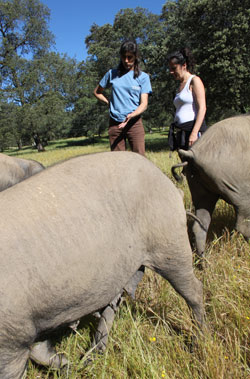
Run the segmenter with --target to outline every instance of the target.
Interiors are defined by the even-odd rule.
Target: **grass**
[[[249,245],[234,229],[234,213],[232,207],[221,200],[217,203],[208,237],[205,266],[203,272],[195,264],[195,273],[203,283],[207,330],[205,335],[192,344],[194,328],[191,322],[189,310],[184,301],[165,280],[148,269],[137,291],[135,302],[126,297],[118,312],[111,333],[107,349],[103,356],[99,356],[91,365],[85,366],[83,357],[89,349],[96,322],[93,317],[84,318],[76,332],[71,332],[56,341],[57,350],[65,353],[71,364],[62,371],[47,370],[29,362],[27,378],[52,378],[56,379],[77,378],[112,378],[116,379],[137,378],[198,379],[202,378],[220,379],[239,378],[250,379],[249,329],[250,324]],[[104,137],[91,144],[84,138],[64,140],[50,143],[45,152],[40,153],[28,148],[20,152],[9,150],[8,154],[40,161],[47,167],[59,161],[78,155],[109,150],[108,140]],[[166,134],[153,133],[146,136],[147,157],[171,178],[171,166],[178,161],[176,152],[170,156],[167,146]],[[192,205],[188,188],[185,180],[181,187],[184,192],[185,207],[191,209]]]

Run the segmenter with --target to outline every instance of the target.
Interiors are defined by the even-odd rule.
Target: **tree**
[[[102,104],[97,102],[93,95],[93,90],[98,82],[97,74],[96,69],[96,65],[91,61],[86,61],[88,62],[83,62],[79,65],[76,86],[78,92],[78,96],[76,101],[72,112],[73,116],[73,120],[72,127],[70,131],[70,137],[89,136],[92,138],[97,134],[100,136],[103,131],[107,128],[108,112],[108,108]]]
[[[206,88],[208,110],[206,110],[211,122],[236,113],[245,113],[250,106],[250,90],[248,85],[250,77],[250,68],[247,63],[249,54],[250,44],[250,28],[249,24],[250,14],[250,4],[248,0],[236,0],[232,2],[229,0],[180,0],[178,1],[167,1],[163,8],[162,17],[167,22],[167,31],[165,43],[168,47],[168,51],[175,50],[183,46],[188,45],[195,55],[198,65],[198,72],[203,80]]]
[[[34,138],[39,150],[43,150],[46,143],[53,138],[65,137],[70,128],[71,116],[71,112],[75,100],[76,92],[75,86],[77,69],[77,64],[75,60],[55,53],[48,53],[40,58],[28,61],[23,65],[23,69],[20,73],[19,80],[22,86],[25,101],[22,107],[22,136],[28,138]]]
[[[21,105],[25,105],[25,100],[24,91],[20,82],[20,75],[18,75],[23,66],[25,57],[29,55],[38,57],[48,50],[53,41],[53,36],[48,30],[47,24],[49,17],[49,10],[37,0],[1,0],[0,5],[0,68],[2,76],[2,88],[5,93],[7,98]]]
[[[16,128],[17,116],[17,106],[16,106],[12,103],[5,102],[2,98],[1,100],[0,113],[0,150],[2,151],[10,146],[13,146],[16,142],[16,140],[14,136],[14,132]]]
[[[25,77],[26,70],[29,66],[30,62],[27,58],[36,57],[41,57],[49,48],[53,42],[53,35],[49,32],[47,23],[48,23],[50,13],[47,7],[42,4],[37,0],[0,0],[0,68],[2,80],[1,83],[1,89],[7,101],[21,107],[27,106],[27,87],[25,82],[30,79]],[[22,138],[23,125],[21,124],[23,111],[16,113],[17,127],[15,134]],[[20,140],[17,141],[20,147]]]
[[[39,56],[43,52],[49,49],[54,40],[52,33],[48,29],[48,24],[50,13],[49,9],[38,0],[0,0],[0,61],[1,69],[5,68],[5,74],[11,73],[11,60],[15,61],[17,57],[24,56],[28,54]]]
[[[48,31],[49,9],[37,0],[12,0],[0,2],[0,36],[1,40],[0,55],[0,67],[2,75],[2,91],[7,101],[14,104],[13,111],[15,110],[15,133],[16,142],[20,148],[22,143],[30,143],[34,137],[39,150],[43,150],[46,143],[49,139],[65,136],[69,129],[69,123],[71,119],[71,112],[75,99],[75,78],[77,63],[73,59],[48,51],[53,41],[53,35]]]
[[[44,144],[51,139],[65,136],[70,127],[71,113],[75,99],[76,93],[75,83],[77,70],[77,64],[75,60],[55,53],[47,53],[41,57],[31,60],[19,59],[19,68],[17,65],[15,72],[18,80],[22,101],[20,101],[19,93],[18,89],[13,90],[12,85],[5,85],[4,91],[9,103],[12,101],[16,106],[12,109],[18,109],[18,115],[16,125],[15,136],[18,138],[16,142],[21,147],[20,140],[24,143],[30,143],[34,136],[38,144],[40,150],[44,150]]]

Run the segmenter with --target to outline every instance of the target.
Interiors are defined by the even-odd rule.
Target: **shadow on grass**
[[[39,341],[43,341],[47,339],[50,341],[53,348],[57,345],[60,345],[65,338],[67,338],[76,333],[68,326],[63,326],[48,334],[44,334]],[[81,330],[86,329],[90,332],[91,338],[91,343],[94,339],[94,334],[98,324],[98,319],[92,315],[87,315],[81,319],[79,324],[77,328],[77,332],[81,334]],[[32,365],[39,370],[39,373],[43,375],[41,377],[52,379],[56,377],[54,375],[56,371],[58,374],[58,378],[64,377],[67,374],[65,370],[68,366],[65,366],[58,370],[53,369],[40,364],[32,360]],[[86,354],[91,347],[91,344],[86,343]],[[79,362],[84,358],[85,354],[81,354],[79,357]],[[67,354],[66,357],[67,359]]]
[[[61,326],[57,329],[48,333],[44,333],[39,340],[39,341],[43,341],[49,339],[49,341],[51,341],[53,347],[54,345],[62,343],[62,339],[69,337],[73,332],[74,335],[74,329],[73,329],[69,326]],[[90,332],[91,336],[95,337],[94,336],[96,330],[98,325],[99,319],[92,314],[83,317],[79,320],[79,324],[77,326],[77,330],[78,332],[84,329],[88,329]]]
[[[235,213],[233,207],[226,203],[222,204],[216,208],[213,214],[212,218],[207,235],[206,246],[214,240],[215,236],[219,237],[223,235],[226,229],[230,234],[235,228],[235,224],[236,220]],[[188,218],[187,223],[189,239],[193,250],[195,250],[195,241],[193,232],[192,228],[194,221],[192,218]]]
[[[233,207],[227,204],[227,206],[225,203],[224,209],[222,211],[218,210],[215,210],[214,214],[213,214],[210,226],[208,231],[207,242],[210,242],[214,240],[215,236],[215,235],[220,236],[224,234],[226,228],[230,234],[235,228],[236,219]]]
[[[152,133],[146,133],[145,138],[145,145],[146,151],[149,151],[156,152],[164,150],[165,151],[169,151],[168,138],[168,133],[166,132],[159,131],[155,131],[151,134]]]
[[[153,139],[148,138],[146,139],[145,144],[146,151],[149,151],[156,152],[164,150],[165,151],[169,151],[169,149],[168,142],[166,138],[162,138],[158,137],[160,138],[151,138]]]
[[[85,137],[82,139],[77,138],[73,139],[66,139],[64,142],[63,139],[61,144],[59,144],[55,142],[55,148],[61,148],[77,146],[85,146],[98,144],[99,145],[107,145],[109,144],[109,140],[108,136],[102,136],[104,137],[85,138]],[[51,145],[53,143],[50,143],[50,147]]]
[[[109,140],[108,136],[104,136],[102,137],[88,138],[84,137],[80,138],[62,139],[61,140],[49,141],[47,145],[44,146],[45,149],[44,152],[47,152],[52,150],[70,148],[76,146],[81,146],[83,147],[88,146],[101,145],[109,147]],[[4,152],[4,154],[8,154],[10,156],[14,156],[30,154],[35,152],[39,153],[36,147],[26,146],[21,149],[16,148],[9,150],[9,149]]]
[[[5,154],[6,154],[10,156],[15,156],[29,154],[35,152],[37,152],[37,149],[35,148],[33,148],[29,146],[25,147],[24,146],[21,150],[17,148],[13,149],[8,149],[2,153]]]
[[[106,136],[90,138],[82,137],[84,138],[75,138],[67,139],[59,141],[51,142],[49,143],[50,149],[54,144],[54,148],[58,149],[76,146],[100,145],[109,147],[109,138],[107,134]],[[147,133],[145,139],[145,143],[146,151],[150,151],[155,152],[163,150],[169,150],[169,148],[166,134],[162,133],[154,133],[152,134]],[[128,147],[128,142],[127,145]]]
[[[52,150],[64,149],[74,147],[82,147],[99,145],[109,148],[109,139],[108,134],[100,137],[79,137],[66,139],[62,139],[53,141],[49,141],[47,145],[45,145],[45,152]],[[169,149],[167,137],[167,133],[163,132],[154,132],[151,134],[146,132],[145,139],[145,145],[146,151],[156,152],[164,150],[165,151],[169,151]],[[24,155],[33,153],[38,152],[36,148],[29,146],[25,146],[20,150],[17,148],[7,150],[3,153],[13,156]],[[126,147],[129,147],[128,142]]]

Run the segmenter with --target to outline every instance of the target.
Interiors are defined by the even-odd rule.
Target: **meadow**
[[[249,245],[240,234],[234,231],[234,212],[231,206],[220,200],[217,204],[209,232],[203,269],[200,268],[199,259],[194,255],[195,274],[203,283],[207,327],[204,335],[192,343],[196,330],[191,321],[190,312],[185,302],[163,278],[147,269],[143,279],[138,288],[135,302],[126,296],[117,314],[110,336],[106,352],[101,356],[97,356],[93,364],[85,365],[97,320],[92,316],[84,318],[76,331],[68,330],[65,336],[55,338],[57,351],[66,354],[70,364],[61,371],[45,369],[29,362],[26,378],[52,378],[56,379],[75,378],[112,378],[116,379],[137,378],[196,379],[200,378],[223,379],[239,378],[250,379],[250,353],[249,340],[250,318],[250,272]],[[37,160],[47,167],[58,162],[77,155],[105,151],[109,151],[108,138],[104,137],[91,142],[87,138],[70,139],[50,142],[45,152],[37,153],[34,149],[26,148],[21,151],[13,149],[4,152],[10,155]],[[157,132],[146,135],[146,156],[168,176],[174,181],[171,172],[171,166],[179,161],[176,153],[170,154],[167,148],[166,134]],[[177,184],[184,192],[184,200],[186,209],[192,210],[191,198],[185,179],[182,185]],[[193,221],[188,220],[189,227]]]

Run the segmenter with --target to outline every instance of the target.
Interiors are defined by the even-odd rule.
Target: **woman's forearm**
[[[193,128],[192,133],[198,134],[198,133],[200,129],[202,124],[205,117],[206,111],[206,106],[201,106],[203,107],[200,107],[197,114],[196,121]]]
[[[148,106],[148,94],[142,94],[141,96],[141,100],[140,105],[135,109],[137,110],[135,110],[128,115],[132,116],[130,118],[139,116],[141,114],[145,111],[146,111],[146,110]]]
[[[105,97],[103,93],[103,89],[102,87],[98,85],[95,89],[93,93],[94,93],[94,95],[97,99],[103,103],[107,104],[108,106],[109,104],[109,100]]]

